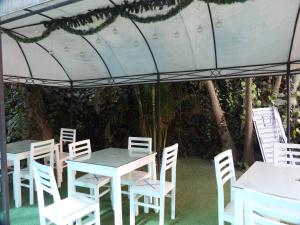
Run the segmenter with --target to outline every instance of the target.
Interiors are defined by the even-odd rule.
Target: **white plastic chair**
[[[60,139],[59,144],[55,145],[57,146],[56,151],[55,158],[56,156],[56,163],[57,181],[58,187],[61,187],[61,184],[63,180],[63,170],[66,166],[67,168],[66,160],[68,159],[69,155],[69,153],[63,151],[64,145],[70,143],[74,143],[76,140],[76,130],[74,129],[65,128],[61,128],[60,133]]]
[[[300,145],[298,144],[297,144],[278,143],[274,144],[274,164],[284,164],[300,166]]]
[[[32,161],[32,166],[36,185],[40,218],[40,224],[45,225],[50,223],[54,223],[58,225],[72,224],[76,221],[76,224],[82,224],[82,218],[92,213],[93,213],[93,220],[88,221],[86,224],[93,224],[100,225],[100,211],[98,202],[88,198],[85,196],[75,196],[66,198],[61,200],[58,190],[53,171],[51,167],[40,164],[35,161]],[[50,194],[53,198],[53,203],[49,205],[45,206],[44,196],[44,192]]]
[[[89,196],[96,200],[97,200],[104,195],[110,192],[110,188],[104,185],[110,184],[111,179],[110,177],[93,174],[86,174],[81,176],[75,180],[73,185],[76,187],[80,187],[89,188],[90,192]],[[76,159],[77,160],[82,160],[90,158],[91,153],[91,149],[90,140],[84,140],[82,141],[81,141],[69,144],[69,148],[70,158],[72,160]],[[106,188],[100,192],[100,188],[105,186]],[[71,185],[73,184],[68,184]]]
[[[243,194],[245,208],[244,213],[245,225],[281,225],[296,224],[300,224],[300,202],[290,199],[280,197],[263,193],[256,192],[251,190],[244,190],[244,196]]]
[[[175,144],[172,146],[164,148],[161,170],[160,176],[160,180],[155,180],[145,179],[130,187],[130,225],[134,225],[135,223],[136,206],[141,206],[153,208],[159,211],[159,225],[164,225],[164,217],[165,197],[171,197],[171,219],[175,219],[175,201],[176,179],[176,168],[178,148],[178,144]],[[171,178],[171,182],[166,181],[166,173],[170,168],[172,171]],[[159,204],[153,204],[149,203],[150,197],[159,198]],[[143,203],[138,201],[139,196],[147,196],[146,200],[147,201]]]
[[[236,179],[233,160],[232,156],[232,152],[231,150],[227,150],[215,156],[214,160],[217,185],[218,197],[218,224],[220,225],[224,225],[225,222],[228,222],[232,224],[234,223],[234,204],[233,200],[229,200],[231,201],[225,206],[224,199],[224,186],[229,180],[230,182],[230,190],[231,188],[232,184],[236,181]],[[233,196],[232,194],[232,190],[229,191],[231,191],[231,197]]]
[[[30,149],[30,155],[29,164],[27,168],[21,169],[20,174],[21,182],[21,186],[25,187],[29,189],[30,201],[31,206],[34,202],[34,182],[33,173],[31,165],[32,160],[37,160],[48,161],[49,159],[50,166],[53,167],[54,163],[54,139],[50,140],[32,143]],[[28,180],[28,184],[23,182],[25,181]]]
[[[148,153],[148,154],[152,153],[152,138],[136,137],[129,137],[128,142],[128,149],[130,153],[131,154]],[[121,184],[124,185],[131,186],[144,179],[151,178],[151,170],[152,172],[151,164],[149,164],[148,167],[148,172],[145,171],[135,170],[129,173],[122,176],[121,179]],[[122,191],[123,194],[129,194],[129,191]]]
[[[267,162],[273,163],[274,155],[274,143],[287,143],[287,138],[283,126],[279,113],[276,107],[269,107],[267,108],[257,108],[253,109],[253,121],[258,141],[264,161]]]

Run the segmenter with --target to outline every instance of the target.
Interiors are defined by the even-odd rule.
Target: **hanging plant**
[[[50,21],[46,21],[39,23],[45,27],[45,29],[40,35],[32,37],[24,37],[11,30],[0,27],[0,31],[6,34],[10,37],[19,42],[26,43],[33,43],[38,42],[48,37],[54,30],[62,29],[67,32],[77,35],[92,35],[99,32],[114,22],[118,16],[124,17],[140,23],[152,23],[166,20],[174,16],[175,16],[188,6],[195,0],[144,0],[136,1],[131,2],[125,1],[120,5],[116,5],[112,7],[106,7],[93,10],[86,13],[66,18],[54,19]],[[244,2],[247,0],[199,0],[207,3],[224,4],[230,4],[238,2]],[[99,25],[88,29],[82,27],[93,23],[98,20],[104,21]],[[141,13],[153,11],[157,14],[151,16],[143,17]],[[168,9],[167,13],[162,14],[158,12],[166,9]]]

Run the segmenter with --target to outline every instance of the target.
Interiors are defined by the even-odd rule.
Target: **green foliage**
[[[20,139],[22,136],[22,127],[21,125],[25,115],[24,114],[24,108],[25,108],[24,104],[23,91],[22,86],[16,85],[5,85],[5,106],[6,122],[6,126],[7,142],[11,142]]]
[[[93,89],[67,89],[18,85],[6,84],[5,95],[7,122],[7,138],[8,142],[22,139],[35,137],[41,134],[41,130],[33,123],[32,118],[35,114],[30,115],[27,113],[38,112],[45,112],[45,121],[53,131],[54,137],[58,139],[60,127],[72,127],[77,129],[78,140],[90,138],[94,149],[100,149],[109,146],[115,146],[126,147],[128,136],[152,135],[151,131],[153,123],[157,124],[153,112],[153,85],[146,85],[127,87],[112,87]],[[221,150],[221,143],[212,109],[211,102],[206,86],[201,82],[181,82],[183,83],[161,84],[161,128],[166,133],[166,145],[178,142],[181,147],[179,154],[183,156],[197,155],[206,158],[211,158]],[[243,149],[244,138],[243,127],[245,120],[245,110],[244,101],[246,84],[243,80],[236,79],[232,80],[219,80],[214,82],[221,107],[225,113],[226,122],[236,145],[238,149]],[[267,107],[279,101],[271,96],[274,79],[266,78],[253,78],[252,93],[254,107]],[[292,136],[294,142],[300,142],[300,111],[298,106],[293,106],[292,117]],[[285,105],[280,105],[279,109],[282,117],[286,118]],[[279,97],[285,99],[285,90],[281,87]],[[43,109],[37,110],[29,108],[41,108],[47,106]],[[139,126],[143,122],[145,126]],[[71,126],[71,119],[74,124]]]
[[[195,0],[141,0],[131,2],[125,1],[119,5],[109,6],[92,10],[90,10],[86,13],[66,18],[56,19],[49,21],[45,21],[40,24],[44,25],[45,29],[41,34],[33,37],[27,37],[19,35],[12,30],[0,27],[0,31],[6,34],[18,42],[29,43],[34,43],[42,40],[48,37],[53,32],[56,30],[61,29],[69,33],[77,35],[91,35],[99,32],[114,22],[118,16],[124,17],[140,23],[150,23],[163,21],[175,16],[192,3]],[[244,2],[247,0],[200,0],[208,3],[225,4],[231,4],[237,2]],[[86,29],[87,25],[94,23],[96,19],[103,21],[100,25]],[[151,11],[158,14],[148,16],[140,15],[144,12],[148,12]],[[169,12],[162,14],[156,12],[166,10],[167,7]],[[86,27],[81,30],[80,27]]]

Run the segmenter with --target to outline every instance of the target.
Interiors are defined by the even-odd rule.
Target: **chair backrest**
[[[39,142],[31,143],[30,150],[30,162],[32,162],[37,160],[41,160],[48,161],[49,159],[50,167],[52,167],[53,169],[54,163],[54,147],[55,149],[54,139],[52,139],[48,140]],[[30,167],[31,173],[32,171],[32,163]]]
[[[245,218],[245,225],[276,225],[299,224],[299,220],[300,202],[295,200],[280,197],[263,193],[256,192],[251,190],[244,190],[244,196],[243,194],[245,209],[244,208]]]
[[[65,128],[61,128],[60,133],[60,151],[63,151],[63,148],[64,144],[73,143],[76,141],[76,129]]]
[[[42,165],[34,160],[31,163],[37,191],[38,203],[40,216],[45,215],[45,205],[44,192],[46,192],[52,196],[53,198],[54,203],[56,207],[54,207],[57,217],[59,217],[59,205],[61,200],[59,192],[57,186],[55,178],[52,167],[46,165]]]
[[[171,180],[172,183],[174,188],[176,187],[176,169],[178,150],[178,145],[177,143],[173,145],[165,148],[164,147],[163,154],[162,163],[161,167],[160,176],[160,193],[164,193],[165,188],[166,174],[167,170],[172,169]]]
[[[214,157],[215,170],[217,186],[218,196],[218,206],[219,216],[224,210],[224,186],[229,180],[231,186],[236,180],[234,165],[232,154],[232,152],[230,149],[221,153]],[[232,192],[231,195],[232,197]]]
[[[152,151],[152,138],[142,137],[129,137],[128,140],[128,150],[132,153],[151,153]]]
[[[298,144],[279,143],[275,143],[277,144],[274,144],[274,164],[283,164],[296,165],[300,166],[300,145]]]
[[[256,132],[257,137],[263,158],[265,162],[269,162],[273,163],[274,155],[273,157],[274,151],[274,143],[287,143],[287,139],[281,119],[278,111],[276,107],[269,107],[267,108],[259,108],[253,109],[253,121]]]
[[[85,159],[90,158],[91,154],[91,149],[90,140],[88,139],[86,140],[80,141],[72,143],[69,144],[69,157],[71,160],[74,159]]]

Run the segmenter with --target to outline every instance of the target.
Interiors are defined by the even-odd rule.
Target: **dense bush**
[[[112,87],[93,89],[67,89],[26,85],[5,84],[6,119],[7,125],[7,142],[28,138],[44,138],[48,135],[53,136],[58,140],[60,127],[72,127],[77,129],[78,139],[90,138],[94,149],[99,149],[109,146],[115,146],[126,147],[128,136],[152,136],[153,130],[153,116],[152,85],[147,85],[123,87]],[[161,111],[162,143],[169,144],[176,142],[181,146],[180,151],[180,156],[197,155],[204,158],[211,158],[222,149],[220,140],[211,105],[211,100],[205,86],[200,82],[187,82],[185,83],[162,84],[161,91]],[[220,80],[215,82],[215,87],[218,98],[226,119],[231,134],[239,152],[242,153],[244,140],[244,132],[245,110],[244,104],[245,98],[245,82],[239,79],[234,80]],[[254,107],[271,105],[275,101],[272,97],[272,86],[275,79],[267,78],[256,78],[252,87],[252,94]],[[297,141],[300,135],[299,108],[294,106],[293,121],[293,138]],[[285,99],[284,81],[281,87],[281,99]],[[284,115],[284,106],[280,105],[281,114]]]

